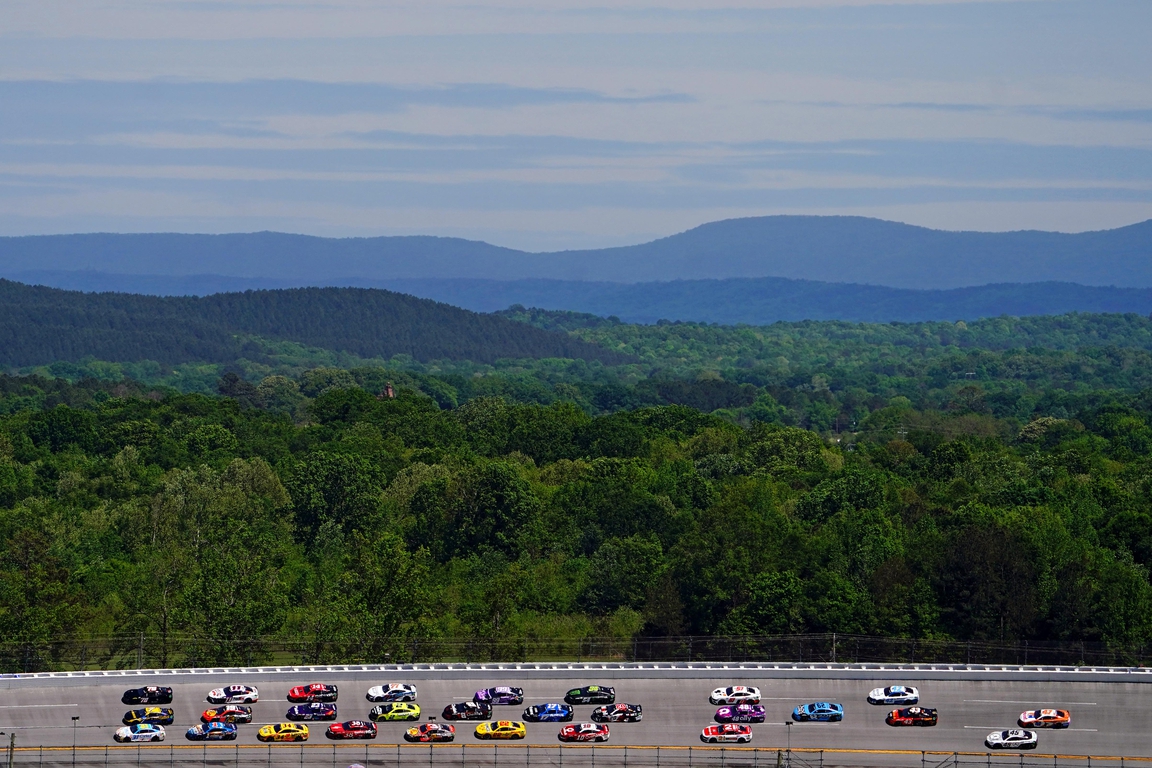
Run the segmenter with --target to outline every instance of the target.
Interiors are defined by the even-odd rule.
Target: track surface
[[[313,682],[333,682],[340,685],[339,720],[365,718],[373,705],[364,698],[370,685],[388,682],[415,682],[424,719],[438,715],[446,704],[471,698],[473,690],[490,685],[513,685],[525,688],[525,705],[561,700],[564,692],[579,685],[602,682],[616,687],[617,700],[644,705],[644,720],[638,724],[611,724],[611,745],[700,746],[700,729],[711,723],[716,707],[707,703],[710,691],[723,685],[747,683],[761,687],[771,723],[753,725],[753,746],[777,748],[788,744],[787,721],[795,704],[812,701],[836,701],[846,706],[843,723],[801,723],[791,726],[790,747],[980,751],[987,732],[1014,726],[1021,711],[1048,705],[1072,710],[1072,729],[1040,732],[1039,753],[1152,756],[1152,688],[1138,683],[958,681],[909,681],[920,688],[922,705],[940,709],[940,724],[934,728],[889,728],[883,718],[892,707],[867,705],[864,697],[873,686],[903,682],[898,678],[856,680],[649,676],[573,679],[567,676],[543,677],[507,671],[485,677],[444,675],[438,679],[405,680],[401,674],[368,681],[361,675],[328,674],[289,679],[282,675],[234,677],[209,676],[166,680],[113,680],[94,685],[24,685],[8,689],[0,709],[0,731],[16,731],[18,747],[73,745],[72,716],[79,716],[74,737],[80,746],[113,744],[112,735],[128,707],[119,701],[125,688],[154,683],[173,686],[176,722],[167,728],[169,742],[188,745],[183,733],[198,721],[209,689],[230,682],[258,685],[261,695],[252,725],[241,725],[238,744],[255,744],[259,724],[284,721],[289,686]],[[559,723],[528,724],[528,743],[555,746]],[[400,743],[408,723],[381,723],[377,743]],[[457,743],[476,743],[472,723],[457,723]],[[522,707],[496,707],[496,719],[521,719]],[[310,724],[312,743],[325,743],[326,722]],[[576,721],[587,719],[592,706],[576,707]]]

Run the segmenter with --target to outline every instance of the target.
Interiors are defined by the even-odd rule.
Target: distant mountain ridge
[[[1017,282],[1068,282],[1094,286],[1152,287],[1152,220],[1112,230],[1071,234],[1030,231],[995,233],[941,231],[870,218],[834,216],[770,216],[713,222],[650,243],[612,248],[534,254],[469,240],[423,236],[332,239],[270,232],[218,235],[170,234],[84,234],[0,238],[0,276],[11,277],[39,270],[176,276],[211,275],[248,279],[277,279],[315,285],[334,280],[467,279],[509,280],[540,279],[627,283],[659,281],[769,277],[926,289],[942,289]]]
[[[590,313],[606,317],[614,315],[627,322],[652,323],[662,319],[731,324],[763,325],[783,320],[841,320],[863,322],[969,320],[1004,315],[1056,315],[1071,312],[1149,314],[1152,310],[1152,289],[1100,287],[1063,283],[996,284],[945,290],[922,290],[777,278],[744,278],[740,279],[676,281],[634,284],[578,281],[533,280],[413,279],[332,281],[337,285],[385,289],[430,299],[477,312],[495,312],[515,305]],[[24,281],[69,289],[171,295],[201,295],[231,291],[296,287],[288,280],[233,278],[217,275],[167,276],[94,273],[39,272],[25,274]]]

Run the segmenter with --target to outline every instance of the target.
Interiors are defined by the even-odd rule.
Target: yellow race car
[[[299,742],[308,740],[309,732],[307,725],[289,722],[287,723],[271,724],[261,727],[257,734],[258,740],[265,742],[280,741]]]
[[[124,714],[122,721],[125,725],[129,725],[145,723],[165,725],[172,725],[174,718],[174,709],[165,707],[145,707],[147,708],[130,710]]]
[[[369,719],[374,722],[389,721],[412,721],[420,719],[421,710],[418,704],[403,702],[393,702],[378,705],[372,708],[369,714]]]
[[[475,736],[480,739],[524,739],[526,735],[526,728],[523,722],[501,720],[501,721],[479,723],[475,730]]]

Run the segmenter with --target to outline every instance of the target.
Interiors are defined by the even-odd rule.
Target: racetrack
[[[208,690],[230,682],[258,685],[261,695],[253,725],[241,725],[238,745],[255,744],[259,724],[282,721],[289,704],[284,698],[289,686],[311,682],[332,682],[340,685],[339,719],[366,718],[371,705],[363,696],[370,685],[388,682],[416,683],[423,717],[436,716],[450,702],[468,699],[476,688],[504,684],[524,687],[527,704],[561,700],[565,691],[581,684],[604,683],[616,687],[617,700],[644,705],[643,723],[611,725],[611,745],[700,746],[699,731],[712,720],[716,707],[708,703],[708,694],[717,686],[744,683],[761,687],[771,723],[754,725],[754,747],[783,748],[790,743],[786,725],[795,704],[819,700],[841,702],[846,709],[843,723],[800,723],[790,727],[791,748],[984,752],[983,737],[990,731],[1014,726],[1020,711],[1047,705],[1071,710],[1073,727],[1064,731],[1041,731],[1038,753],[1152,757],[1152,689],[1147,683],[1072,679],[1066,682],[1036,679],[919,679],[915,673],[877,672],[869,678],[784,677],[770,669],[721,671],[716,669],[642,670],[625,668],[597,671],[466,670],[376,673],[336,672],[147,675],[97,680],[7,679],[0,714],[0,731],[17,732],[17,747],[73,745],[73,716],[78,716],[74,737],[80,746],[108,746],[127,708],[119,701],[124,689],[150,684],[173,686],[176,723],[168,728],[168,742],[185,746],[184,730],[199,722]],[[891,728],[883,722],[889,707],[868,705],[864,699],[871,687],[905,681],[920,687],[922,704],[940,710],[940,724],[933,728]],[[527,743],[555,746],[559,723],[529,724]],[[377,743],[401,743],[406,723],[381,723]],[[457,723],[457,743],[476,743],[472,724]],[[522,707],[497,707],[497,718],[521,719]],[[325,722],[311,725],[311,743],[324,743]],[[576,707],[577,720],[587,719],[591,706]]]

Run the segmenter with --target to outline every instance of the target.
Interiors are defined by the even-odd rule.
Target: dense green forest
[[[0,632],[5,666],[18,668],[31,650],[48,667],[58,640],[144,635],[165,663],[187,662],[187,637],[196,638],[195,662],[218,664],[249,661],[278,636],[305,642],[307,660],[380,660],[410,638],[644,636],[828,631],[1001,642],[1071,639],[1133,645],[1152,639],[1152,390],[1048,392],[1016,402],[993,398],[966,379],[947,384],[944,408],[903,395],[833,391],[834,380],[802,384],[807,411],[788,404],[783,385],[736,384],[716,376],[616,384],[626,396],[663,402],[735,386],[725,409],[649,404],[615,409],[581,405],[582,389],[542,375],[439,376],[402,370],[324,368],[251,382],[233,373],[218,380],[220,395],[184,394],[126,382],[0,376]],[[819,401],[856,421],[838,434],[810,416]],[[484,378],[505,382],[501,392],[466,387]],[[377,396],[391,383],[395,398]],[[530,395],[518,402],[516,382]]]

